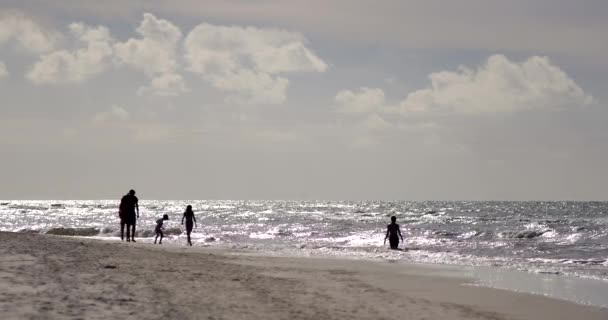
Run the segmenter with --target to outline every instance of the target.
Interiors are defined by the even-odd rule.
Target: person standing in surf
[[[127,242],[135,242],[134,238],[135,234],[136,225],[136,221],[139,217],[138,199],[135,195],[135,190],[130,190],[128,194],[122,197],[121,202],[119,208],[119,214],[121,222],[121,240],[125,241],[124,240],[124,230],[125,224],[127,227],[127,233],[126,231]]]
[[[387,225],[387,230],[386,235],[384,240],[384,244],[386,244],[386,239],[389,239],[390,247],[393,250],[398,250],[399,240],[400,237],[402,242],[403,241],[403,237],[400,231],[399,225],[397,224],[396,223],[396,216],[392,216],[391,219],[391,224]]]
[[[187,241],[190,246],[192,246],[191,237],[191,233],[193,229],[193,227],[196,227],[196,221],[193,210],[191,205],[188,205],[184,214],[182,218],[182,226],[184,223],[184,218],[186,221]]]

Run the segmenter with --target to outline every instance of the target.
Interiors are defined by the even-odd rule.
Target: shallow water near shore
[[[424,271],[419,273],[435,276],[464,278],[470,281],[467,285],[479,286],[540,295],[552,298],[570,301],[581,304],[608,308],[608,283],[602,280],[582,278],[574,276],[532,273],[502,268],[436,265],[424,264]]]
[[[479,267],[474,272],[476,281],[474,283],[478,285],[494,288],[543,295],[549,297],[571,301],[582,304],[598,306],[608,308],[608,282],[601,280],[587,279],[564,275],[562,276],[547,274],[533,274],[514,270]]]

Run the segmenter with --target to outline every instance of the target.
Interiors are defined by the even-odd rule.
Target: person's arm
[[[402,234],[401,233],[399,225],[397,228],[398,232],[399,235],[402,241],[404,241],[403,238]]]
[[[389,234],[390,230],[388,226],[387,225],[387,229],[384,241],[384,244],[386,244],[386,241],[389,236]]]
[[[137,213],[137,218],[139,219],[140,214],[139,213],[138,200],[136,197],[135,202],[135,206]]]
[[[186,214],[185,212],[182,218],[181,222],[182,226],[184,224],[184,220],[186,216]]]
[[[192,217],[194,222],[194,226],[196,229],[197,225],[194,213],[193,212]]]

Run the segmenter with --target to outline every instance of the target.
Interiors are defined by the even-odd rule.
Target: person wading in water
[[[136,221],[139,217],[138,199],[135,195],[135,190],[130,190],[128,194],[122,197],[119,209],[119,214],[121,222],[121,240],[125,241],[124,240],[124,230],[125,224],[127,227],[127,242],[131,241],[135,242],[134,238],[135,234],[136,225]]]
[[[400,237],[402,242],[403,241],[403,237],[400,231],[399,225],[397,224],[396,223],[396,217],[392,215],[391,220],[391,224],[387,225],[387,230],[384,242],[386,245],[386,240],[389,239],[390,247],[390,248],[394,250],[398,250],[399,240]]]

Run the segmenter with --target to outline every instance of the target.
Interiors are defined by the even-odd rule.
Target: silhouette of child
[[[397,224],[396,223],[396,217],[392,215],[391,220],[391,224],[387,225],[387,230],[386,235],[384,240],[384,244],[386,244],[386,239],[389,239],[390,247],[393,250],[398,250],[399,240],[400,237],[402,242],[403,241],[403,237],[400,231],[399,225]]]
[[[196,219],[195,219],[193,210],[191,205],[188,205],[186,210],[182,218],[182,226],[184,223],[184,218],[186,221],[187,241],[190,246],[192,246],[191,237],[192,228],[196,226]]]
[[[154,242],[155,245],[159,236],[160,236],[160,239],[159,244],[162,244],[162,240],[164,236],[163,231],[162,233],[163,225],[163,224],[165,220],[169,220],[169,218],[167,214],[164,214],[162,218],[157,220],[156,222],[157,224],[155,229],[156,235]]]

